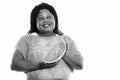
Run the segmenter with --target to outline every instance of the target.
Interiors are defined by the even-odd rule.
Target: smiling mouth
[[[44,23],[41,25],[45,28],[49,28],[47,27],[51,26],[52,23],[50,22],[48,23]]]
[[[47,28],[51,25],[49,24],[44,24],[42,26],[45,28]]]

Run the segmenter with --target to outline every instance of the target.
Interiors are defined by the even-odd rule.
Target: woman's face
[[[53,31],[55,27],[55,19],[53,15],[50,11],[46,9],[44,9],[40,10],[40,11],[37,18],[37,27],[40,32],[53,32]]]

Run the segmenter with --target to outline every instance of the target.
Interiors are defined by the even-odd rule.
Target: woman
[[[30,80],[69,80],[69,76],[71,70],[71,73],[75,68],[75,70],[79,70],[83,68],[83,59],[79,52],[80,51],[77,51],[74,43],[72,39],[69,37],[63,34],[58,28],[58,18],[56,12],[52,6],[48,4],[44,3],[35,6],[31,13],[31,27],[29,33],[28,31],[28,35],[24,35],[18,42],[16,48],[13,58],[11,66],[12,71],[13,70],[25,72],[27,75],[27,79]],[[48,44],[51,48],[54,44],[56,40],[57,42],[58,38],[61,39],[63,39],[67,45],[67,50],[66,54],[62,57],[62,59],[56,62],[52,63],[47,63],[42,62],[44,56],[49,54],[47,52],[48,48]],[[44,46],[45,48],[43,49],[42,47]]]

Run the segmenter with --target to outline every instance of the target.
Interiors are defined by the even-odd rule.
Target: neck
[[[57,35],[55,33],[51,32],[40,32],[39,31],[38,36],[45,37],[51,37]]]

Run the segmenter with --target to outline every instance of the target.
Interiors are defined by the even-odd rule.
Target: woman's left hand
[[[78,54],[70,54],[72,55],[68,54],[65,54],[63,58],[63,59],[70,68],[71,69],[77,69],[78,70],[83,68],[83,58]]]
[[[49,63],[43,63],[45,62],[39,63],[40,67],[40,69],[46,69],[55,67],[59,62],[58,60],[57,62]]]

